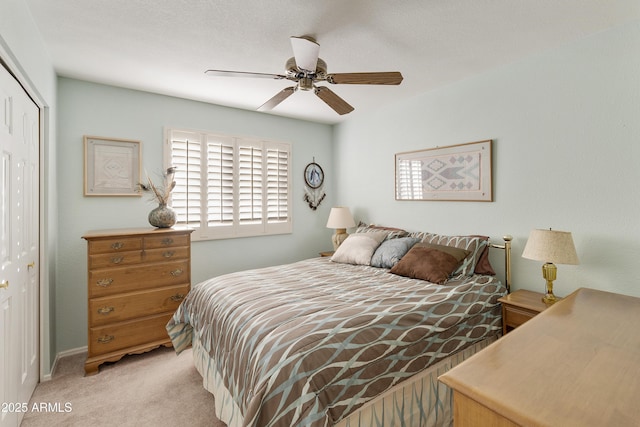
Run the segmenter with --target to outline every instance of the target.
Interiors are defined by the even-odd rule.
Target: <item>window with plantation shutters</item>
[[[195,230],[191,237],[195,240],[200,240],[290,233],[292,229],[291,213],[290,172],[291,148],[287,143],[219,135],[203,132],[167,129],[166,164],[176,166],[175,180],[176,186],[172,193],[171,205],[176,211],[179,225],[187,226]]]

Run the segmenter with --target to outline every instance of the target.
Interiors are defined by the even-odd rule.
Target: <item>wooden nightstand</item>
[[[324,251],[319,253],[319,255],[322,257],[329,257],[333,256],[334,252],[335,251]]]
[[[543,311],[548,307],[542,300],[543,294],[526,290],[518,290],[497,300],[502,303],[503,329],[503,335],[521,325]]]

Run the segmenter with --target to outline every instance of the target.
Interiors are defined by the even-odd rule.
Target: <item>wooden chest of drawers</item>
[[[640,345],[640,298],[585,288],[580,288],[543,311],[525,324],[439,377],[440,381],[453,390],[454,427],[533,426],[598,426],[638,426],[640,418],[638,395],[640,391],[640,366],[638,362]]]
[[[146,352],[162,345],[171,346],[165,326],[190,289],[190,235],[193,230],[183,229],[146,229],[106,230],[90,232],[83,237],[88,243],[88,357],[85,363],[85,373],[89,375],[97,373],[100,363],[117,361],[125,355]]]

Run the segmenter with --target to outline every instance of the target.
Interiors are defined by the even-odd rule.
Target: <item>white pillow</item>
[[[335,252],[331,259],[333,262],[361,265],[370,265],[372,256],[375,251],[378,247],[385,239],[388,233],[382,232],[369,232],[365,233],[356,233],[348,236]]]

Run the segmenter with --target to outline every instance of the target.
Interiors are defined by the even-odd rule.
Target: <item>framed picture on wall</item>
[[[84,136],[84,196],[135,196],[140,197],[141,193],[138,189],[141,173],[141,141],[91,136]]]
[[[395,154],[395,184],[396,200],[487,201],[493,201],[492,194],[492,140],[486,140],[475,142]]]

